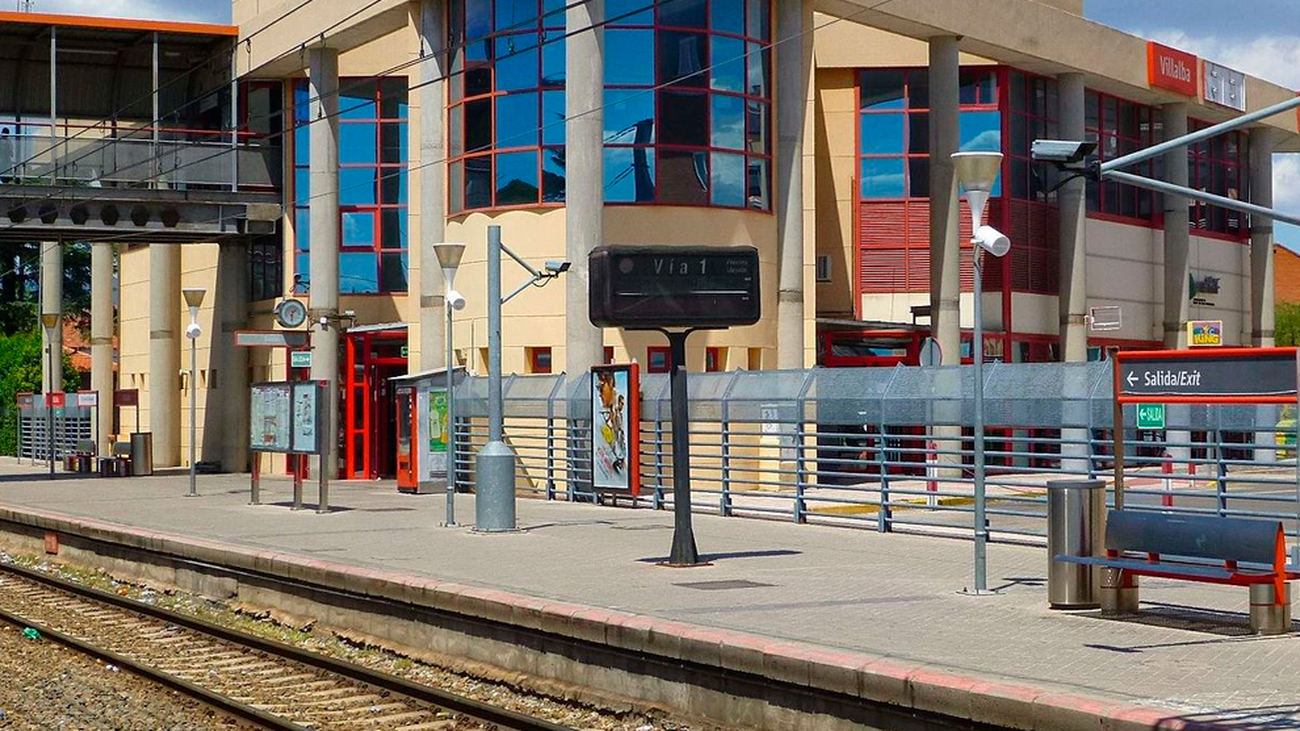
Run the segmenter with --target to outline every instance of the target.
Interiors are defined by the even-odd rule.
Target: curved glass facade
[[[769,210],[771,166],[771,61],[765,45],[770,37],[770,6],[767,0],[678,0],[658,5],[641,0],[606,1],[604,121],[606,202],[713,206]],[[451,149],[449,179],[451,212],[521,206],[560,205],[564,200],[564,4],[558,0],[458,0],[451,5],[451,25],[456,31],[449,108]]]

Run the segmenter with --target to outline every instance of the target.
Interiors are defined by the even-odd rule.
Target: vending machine
[[[396,475],[399,492],[412,493],[419,493],[419,460],[417,436],[418,426],[417,422],[419,390],[414,384],[396,387],[394,400],[396,431]]]
[[[397,484],[400,492],[414,494],[441,492],[446,489],[451,436],[448,420],[449,407],[445,371],[438,371],[409,375],[392,379],[395,397],[392,417],[396,424],[396,462]],[[457,378],[463,377],[463,369],[457,369]]]

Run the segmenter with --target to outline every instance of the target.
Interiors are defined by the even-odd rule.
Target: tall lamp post
[[[972,217],[974,288],[974,320],[973,363],[974,417],[973,421],[975,577],[973,590],[967,593],[979,595],[988,594],[986,559],[988,534],[985,510],[985,464],[983,383],[982,256],[984,252],[1000,258],[1010,250],[1009,238],[990,226],[983,225],[983,214],[998,175],[1003,155],[997,152],[958,152],[951,155],[958,181],[964,189]]]
[[[55,355],[55,338],[61,319],[61,315],[57,313],[43,313],[40,318],[46,333],[48,369],[49,376],[45,396],[47,417],[47,443],[49,475],[50,480],[55,478],[55,443],[53,410],[54,406],[52,396],[55,391],[55,384],[61,382],[61,371],[57,369]]]
[[[197,340],[201,334],[201,328],[198,322],[198,313],[206,293],[204,288],[183,288],[182,294],[190,313],[190,322],[184,332],[190,343],[189,392],[189,488],[186,497],[197,497],[196,470],[196,407],[197,385],[196,379],[197,365]]]
[[[445,334],[446,347],[445,356],[447,439],[446,445],[446,505],[444,526],[455,527],[456,459],[453,348],[453,311],[463,309],[466,303],[465,298],[454,289],[454,281],[465,247],[465,243],[434,243],[433,249],[444,278],[444,297],[446,313]]]

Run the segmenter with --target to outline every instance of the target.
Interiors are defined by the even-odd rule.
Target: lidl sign
[[[1187,322],[1188,347],[1217,347],[1223,345],[1223,322],[1219,320],[1195,320]]]

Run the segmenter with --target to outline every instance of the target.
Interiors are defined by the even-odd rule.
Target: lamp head
[[[452,289],[456,273],[466,247],[465,243],[447,242],[433,244],[433,250],[443,274],[447,291]]]
[[[47,330],[53,330],[58,327],[61,317],[61,315],[57,313],[42,313],[41,320],[43,327]]]
[[[991,226],[985,225],[978,228],[975,232],[973,242],[992,256],[1000,258],[1008,254],[1011,244],[1009,238],[1004,234]]]
[[[183,288],[182,293],[184,300],[189,308],[196,309],[202,305],[206,292],[205,288]]]
[[[996,182],[999,173],[1003,156],[1000,152],[979,151],[977,152],[958,152],[951,155],[958,181],[967,192],[976,191],[991,192]]]

